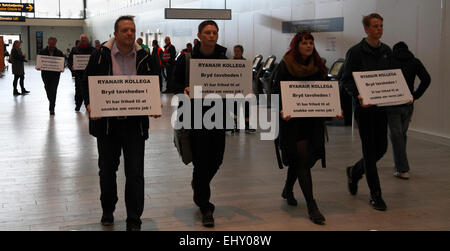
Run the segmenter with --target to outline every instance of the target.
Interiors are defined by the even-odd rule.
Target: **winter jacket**
[[[91,57],[84,73],[82,84],[82,91],[84,100],[86,105],[90,104],[89,93],[89,85],[88,76],[113,76],[113,70],[111,54],[111,50],[116,39],[112,38],[99,49],[101,50],[95,50]],[[152,63],[150,55],[136,43],[136,65],[137,75],[152,75]],[[89,125],[90,134],[96,137],[100,137],[108,135],[112,131],[110,120],[115,118],[104,117],[98,120],[90,120]],[[141,134],[146,140],[148,138],[149,120],[148,116],[131,116],[126,120],[138,123],[140,124]]]
[[[340,84],[342,85],[349,95],[353,97],[354,104],[360,107],[360,103],[358,99],[359,92],[358,90],[352,74],[353,72],[376,71],[392,69],[391,62],[392,51],[387,45],[383,43],[377,48],[373,47],[367,43],[366,39],[363,39],[360,43],[350,48],[346,55],[346,58],[342,67],[342,75],[340,79]],[[376,109],[375,105],[372,109]]]
[[[415,57],[407,48],[401,48],[393,50],[392,65],[393,69],[401,69],[409,88],[411,93],[415,100],[419,99],[424,93],[429,86],[431,81],[431,77],[420,60]],[[421,81],[417,89],[418,90],[414,90],[415,79],[417,75]]]
[[[27,62],[25,55],[24,57],[20,48],[13,48],[11,51],[10,57],[12,62],[12,71],[14,75],[24,75],[24,62]]]
[[[287,160],[290,158],[298,158],[297,147],[297,137],[293,135],[302,134],[308,140],[311,148],[311,163],[307,163],[313,168],[315,162],[320,159],[322,163],[322,167],[326,168],[325,151],[325,118],[293,118],[286,122],[279,114],[279,116],[279,146],[282,152],[283,162],[286,166],[290,161]],[[281,81],[325,81],[325,78],[320,71],[313,75],[301,78],[299,77],[292,76],[286,67],[286,63],[283,59],[279,65],[278,70],[275,74],[272,89],[272,94],[279,94],[280,103],[279,101],[280,111],[282,110],[281,93]],[[300,131],[304,128],[308,128],[312,130],[307,132]]]

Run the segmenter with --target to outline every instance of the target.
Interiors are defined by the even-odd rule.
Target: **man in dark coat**
[[[387,207],[381,195],[381,187],[376,164],[384,155],[387,149],[387,121],[386,112],[384,108],[364,104],[362,97],[360,96],[352,74],[354,72],[388,70],[391,66],[390,62],[392,53],[390,48],[380,41],[383,34],[383,18],[378,14],[374,13],[364,17],[363,22],[364,28],[367,35],[360,43],[349,49],[346,56],[342,71],[341,84],[352,98],[355,106],[355,117],[358,124],[362,146],[363,158],[353,166],[347,168],[348,187],[351,194],[356,196],[357,190],[357,183],[365,173],[371,194],[370,203],[375,210],[385,211]]]
[[[210,201],[211,194],[210,183],[217,172],[222,162],[225,149],[225,130],[216,128],[207,130],[203,124],[201,129],[193,128],[190,132],[190,140],[194,167],[192,183],[194,203],[199,207],[202,215],[202,224],[206,227],[210,227],[214,226],[214,221],[213,214],[215,207]],[[199,26],[198,36],[201,41],[193,50],[191,59],[227,59],[226,54],[227,49],[217,44],[218,34],[219,29],[217,25],[214,21],[204,21]],[[184,53],[178,60],[175,74],[176,92],[189,95],[190,91],[189,82],[188,70],[189,60],[187,61]],[[191,99],[191,118],[192,126],[194,121],[195,113],[200,112],[203,116],[212,106],[203,106],[202,110],[194,110],[194,99]]]
[[[163,55],[163,61],[165,72],[165,76],[167,84],[166,87],[166,91],[164,91],[168,93],[172,93],[174,92],[174,88],[173,77],[175,66],[176,60],[175,62],[176,54],[176,48],[171,43],[170,37],[167,36],[165,39],[165,43]]]
[[[41,75],[47,95],[49,102],[49,107],[50,115],[55,115],[55,110],[54,112],[56,101],[57,89],[59,84],[60,76],[60,72],[50,71],[46,71],[42,70]],[[38,54],[41,55],[59,57],[64,57],[64,54],[60,50],[56,48],[57,39],[51,36],[48,40],[48,46]]]
[[[143,212],[145,195],[144,168],[145,141],[149,136],[149,116],[106,117],[100,118],[91,117],[88,76],[152,75],[152,65],[150,55],[135,42],[135,26],[133,17],[123,16],[116,20],[114,36],[98,50],[93,53],[86,69],[82,84],[83,96],[90,116],[89,127],[90,134],[97,138],[97,144],[99,156],[98,162],[100,171],[101,203],[103,211],[101,222],[104,226],[114,225],[114,213],[116,204],[118,200],[117,194],[116,173],[118,169],[122,150],[124,154],[126,180],[125,193],[125,201],[127,212],[127,231],[140,231],[142,222],[140,218]]]
[[[78,46],[74,48],[69,56],[68,65],[69,69],[73,70],[74,71],[75,79],[75,105],[76,103],[75,111],[80,111],[80,109],[83,103],[83,98],[81,90],[81,83],[83,78],[84,70],[74,70],[74,55],[91,55],[95,50],[95,48],[91,46],[88,39],[86,35],[82,34],[80,37],[80,42]]]
[[[408,127],[412,116],[414,107],[413,103],[421,97],[429,86],[431,81],[430,75],[429,74],[420,60],[415,57],[409,50],[407,45],[403,42],[399,42],[393,47],[392,68],[401,69],[407,83],[410,91],[413,96],[414,100],[407,104],[389,107],[387,109],[387,115],[391,141],[393,150],[395,166],[394,176],[401,179],[409,179],[410,177],[409,171],[410,169],[407,157],[406,148]],[[421,81],[416,91],[414,85],[414,84],[417,75]]]

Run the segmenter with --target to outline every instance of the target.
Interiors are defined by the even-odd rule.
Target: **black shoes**
[[[51,110],[50,112],[50,116],[54,116],[55,114],[54,110]]]
[[[211,204],[210,207],[206,208],[200,208],[200,209],[202,216],[202,225],[205,227],[214,227],[214,220],[213,213],[215,208],[213,204]]]
[[[13,93],[14,96],[18,96],[22,94],[20,93],[16,90],[14,90]]]
[[[27,89],[23,89],[21,94],[24,95],[31,93],[30,92],[30,91],[25,90]]]
[[[348,185],[349,192],[353,195],[355,195],[357,194],[358,186],[358,179],[353,179],[351,175],[352,167],[350,166],[346,168],[347,181]]]
[[[324,225],[325,219],[325,218],[320,212],[315,201],[310,202],[312,203],[308,203],[308,213],[310,220],[314,223],[318,225]]]
[[[214,227],[214,221],[213,212],[212,210],[208,210],[204,213],[202,213],[202,225],[205,227]]]
[[[78,106],[78,104],[75,109],[76,112],[79,112],[81,107],[81,105]]]
[[[282,193],[282,197],[287,200],[287,204],[291,206],[297,206],[297,200],[296,200],[292,191],[288,192],[287,192],[286,188],[284,188]]]
[[[103,226],[113,226],[114,224],[114,217],[112,213],[111,214],[103,213],[101,220],[102,227]]]
[[[138,232],[141,231],[141,226],[137,224],[127,224],[126,231],[134,232]]]
[[[371,194],[371,196],[370,203],[373,208],[380,211],[385,211],[387,210],[387,206],[381,196],[381,193],[379,192],[375,192],[377,193]]]

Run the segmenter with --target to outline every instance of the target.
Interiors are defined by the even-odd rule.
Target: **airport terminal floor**
[[[330,141],[326,144],[327,158],[327,169],[322,169],[319,162],[313,169],[314,194],[320,209],[326,218],[326,226],[315,225],[308,219],[306,204],[297,182],[294,193],[300,204],[296,207],[288,206],[281,196],[287,171],[278,169],[272,141],[260,141],[260,134],[245,134],[227,135],[224,162],[212,183],[212,202],[216,205],[214,229],[206,229],[202,226],[199,210],[193,203],[191,186],[192,166],[183,165],[173,144],[173,134],[170,124],[172,112],[171,95],[163,94],[163,118],[151,120],[150,139],[146,142],[145,165],[145,206],[142,218],[142,230],[229,230],[234,231],[249,230],[450,230],[450,147],[409,137],[408,150],[412,176],[410,180],[401,180],[393,177],[393,160],[391,147],[378,165],[383,194],[389,210],[382,212],[372,209],[369,204],[369,192],[365,178],[360,181],[358,195],[352,197],[347,190],[345,167],[351,165],[361,157],[360,136],[349,127],[328,126]],[[29,64],[25,69],[25,86],[32,94],[24,96],[13,96],[11,71],[5,72],[5,76],[0,79],[0,173],[0,230],[81,230],[96,231],[125,230],[124,175],[122,160],[118,175],[118,186],[119,200],[115,214],[116,222],[114,227],[102,227],[100,223],[101,211],[96,141],[88,132],[88,119],[84,107],[78,114],[74,110],[74,81],[67,70],[61,75],[54,118],[49,116],[48,103],[40,74]]]

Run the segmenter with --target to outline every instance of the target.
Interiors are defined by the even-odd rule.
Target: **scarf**
[[[315,61],[312,57],[309,61],[310,61],[308,65],[300,64],[295,60],[293,56],[292,56],[288,54],[283,57],[283,59],[285,62],[286,67],[289,73],[294,77],[299,78],[303,78],[311,76],[315,74],[320,71],[319,66],[315,65]]]

